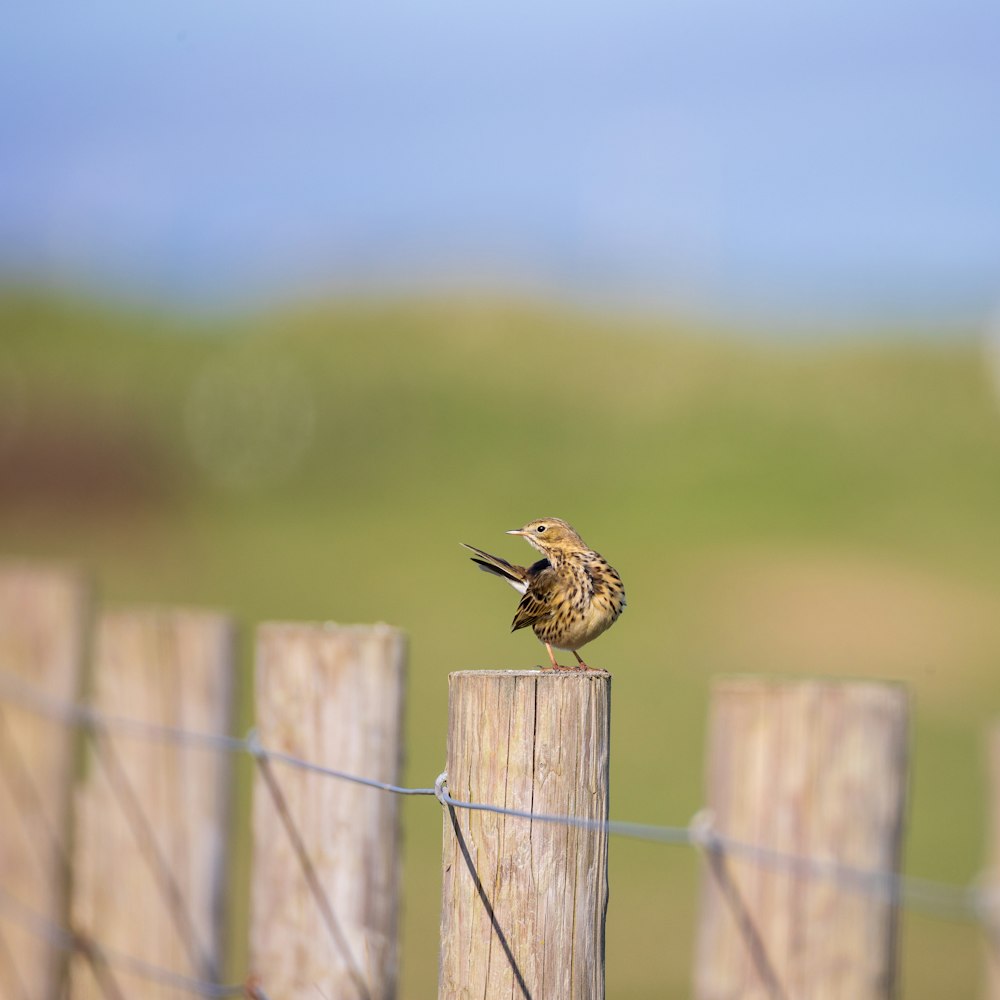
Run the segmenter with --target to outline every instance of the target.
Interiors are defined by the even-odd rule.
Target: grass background
[[[612,816],[656,824],[685,823],[701,804],[705,717],[712,677],[724,672],[881,677],[905,681],[914,696],[913,761],[906,856],[907,872],[956,882],[973,879],[984,865],[986,806],[982,735],[1000,707],[1000,407],[984,354],[972,339],[922,340],[891,334],[833,342],[734,338],[723,332],[534,303],[475,300],[320,303],[253,315],[197,319],[10,289],[0,299],[0,554],[78,561],[94,570],[106,601],[198,604],[232,610],[249,629],[263,619],[387,620],[411,635],[406,782],[429,785],[445,760],[446,674],[460,668],[535,666],[545,652],[530,634],[507,632],[517,595],[473,570],[457,543],[464,540],[516,560],[531,551],[501,532],[547,513],[565,517],[621,571],[630,603],[622,621],[588,651],[588,661],[613,671]],[[698,864],[687,849],[612,840],[607,995],[623,1000],[689,996]],[[435,995],[441,821],[435,802],[404,800],[405,878],[402,997],[416,1000]],[[980,985],[982,941],[976,927],[907,912],[903,922],[903,996],[910,998],[975,996]]]

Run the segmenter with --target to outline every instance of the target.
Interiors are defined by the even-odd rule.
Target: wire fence
[[[443,807],[491,813],[535,823],[548,823],[598,831],[614,836],[672,845],[685,845],[701,850],[711,864],[727,856],[800,877],[831,882],[845,891],[877,897],[896,907],[905,907],[946,919],[979,922],[992,931],[1000,901],[1000,892],[982,878],[966,886],[915,877],[891,871],[856,868],[828,859],[802,856],[731,838],[716,829],[710,811],[701,809],[687,824],[669,826],[533,812],[487,803],[464,801],[449,794],[446,772],[439,775],[431,787],[406,787],[339,770],[262,745],[253,729],[244,737],[192,731],[108,714],[85,704],[67,702],[45,695],[16,675],[0,670],[0,705],[7,704],[82,731],[93,738],[109,733],[220,753],[245,754],[264,770],[265,784],[278,806],[304,872],[322,911],[323,891],[310,880],[311,863],[304,845],[298,842],[271,762],[396,795],[435,797]],[[82,955],[92,965],[104,996],[115,998],[125,994],[100,970],[117,969],[198,997],[248,996],[254,1000],[268,1000],[261,986],[252,977],[239,984],[221,984],[213,979],[185,976],[84,936],[37,913],[0,887],[0,916],[61,950]],[[135,801],[125,806],[133,815],[133,823],[142,824],[141,811]],[[135,790],[119,788],[127,804]],[[176,889],[167,883],[162,887],[167,896],[176,895]],[[29,777],[22,773],[18,781],[30,788]],[[105,757],[104,766],[114,774],[114,764]],[[143,842],[152,841],[139,830],[136,837]],[[367,996],[361,983],[358,995]],[[63,867],[68,864],[61,847]]]

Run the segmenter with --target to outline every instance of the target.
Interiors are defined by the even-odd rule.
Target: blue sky
[[[994,0],[780,3],[700,0],[565,3],[338,2],[234,0],[62,3],[39,0],[9,5],[0,37],[0,275],[191,304],[246,305],[327,291],[487,287],[740,317],[899,318],[927,323],[980,322],[1000,298],[1000,10]]]

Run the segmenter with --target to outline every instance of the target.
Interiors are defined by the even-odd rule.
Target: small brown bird
[[[471,558],[480,568],[504,579],[522,595],[512,625],[512,632],[529,625],[547,648],[553,669],[590,669],[576,651],[610,628],[626,605],[623,583],[618,573],[601,555],[589,548],[569,524],[558,518],[540,518],[507,533],[523,537],[545,557],[528,567],[519,566],[467,544],[461,543],[476,554]],[[552,647],[572,651],[579,666],[562,666],[557,663]]]

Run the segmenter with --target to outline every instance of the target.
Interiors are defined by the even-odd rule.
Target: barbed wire
[[[109,714],[83,703],[68,703],[44,694],[15,675],[0,670],[0,702],[7,702],[46,717],[87,729],[125,734],[140,738],[217,751],[248,754],[256,760],[270,760],[298,769],[404,796],[435,796],[442,805],[469,811],[481,811],[535,822],[559,824],[644,841],[695,847],[710,855],[723,854],[797,876],[835,882],[846,890],[881,898],[894,905],[918,909],[940,917],[992,924],[1000,904],[1000,892],[980,880],[970,885],[956,885],[884,870],[859,868],[831,859],[809,857],[735,839],[717,831],[711,811],[702,809],[685,825],[664,826],[625,821],[533,812],[494,804],[463,801],[452,796],[447,787],[447,774],[440,774],[433,787],[405,787],[332,768],[263,745],[254,729],[245,737],[203,733]]]

